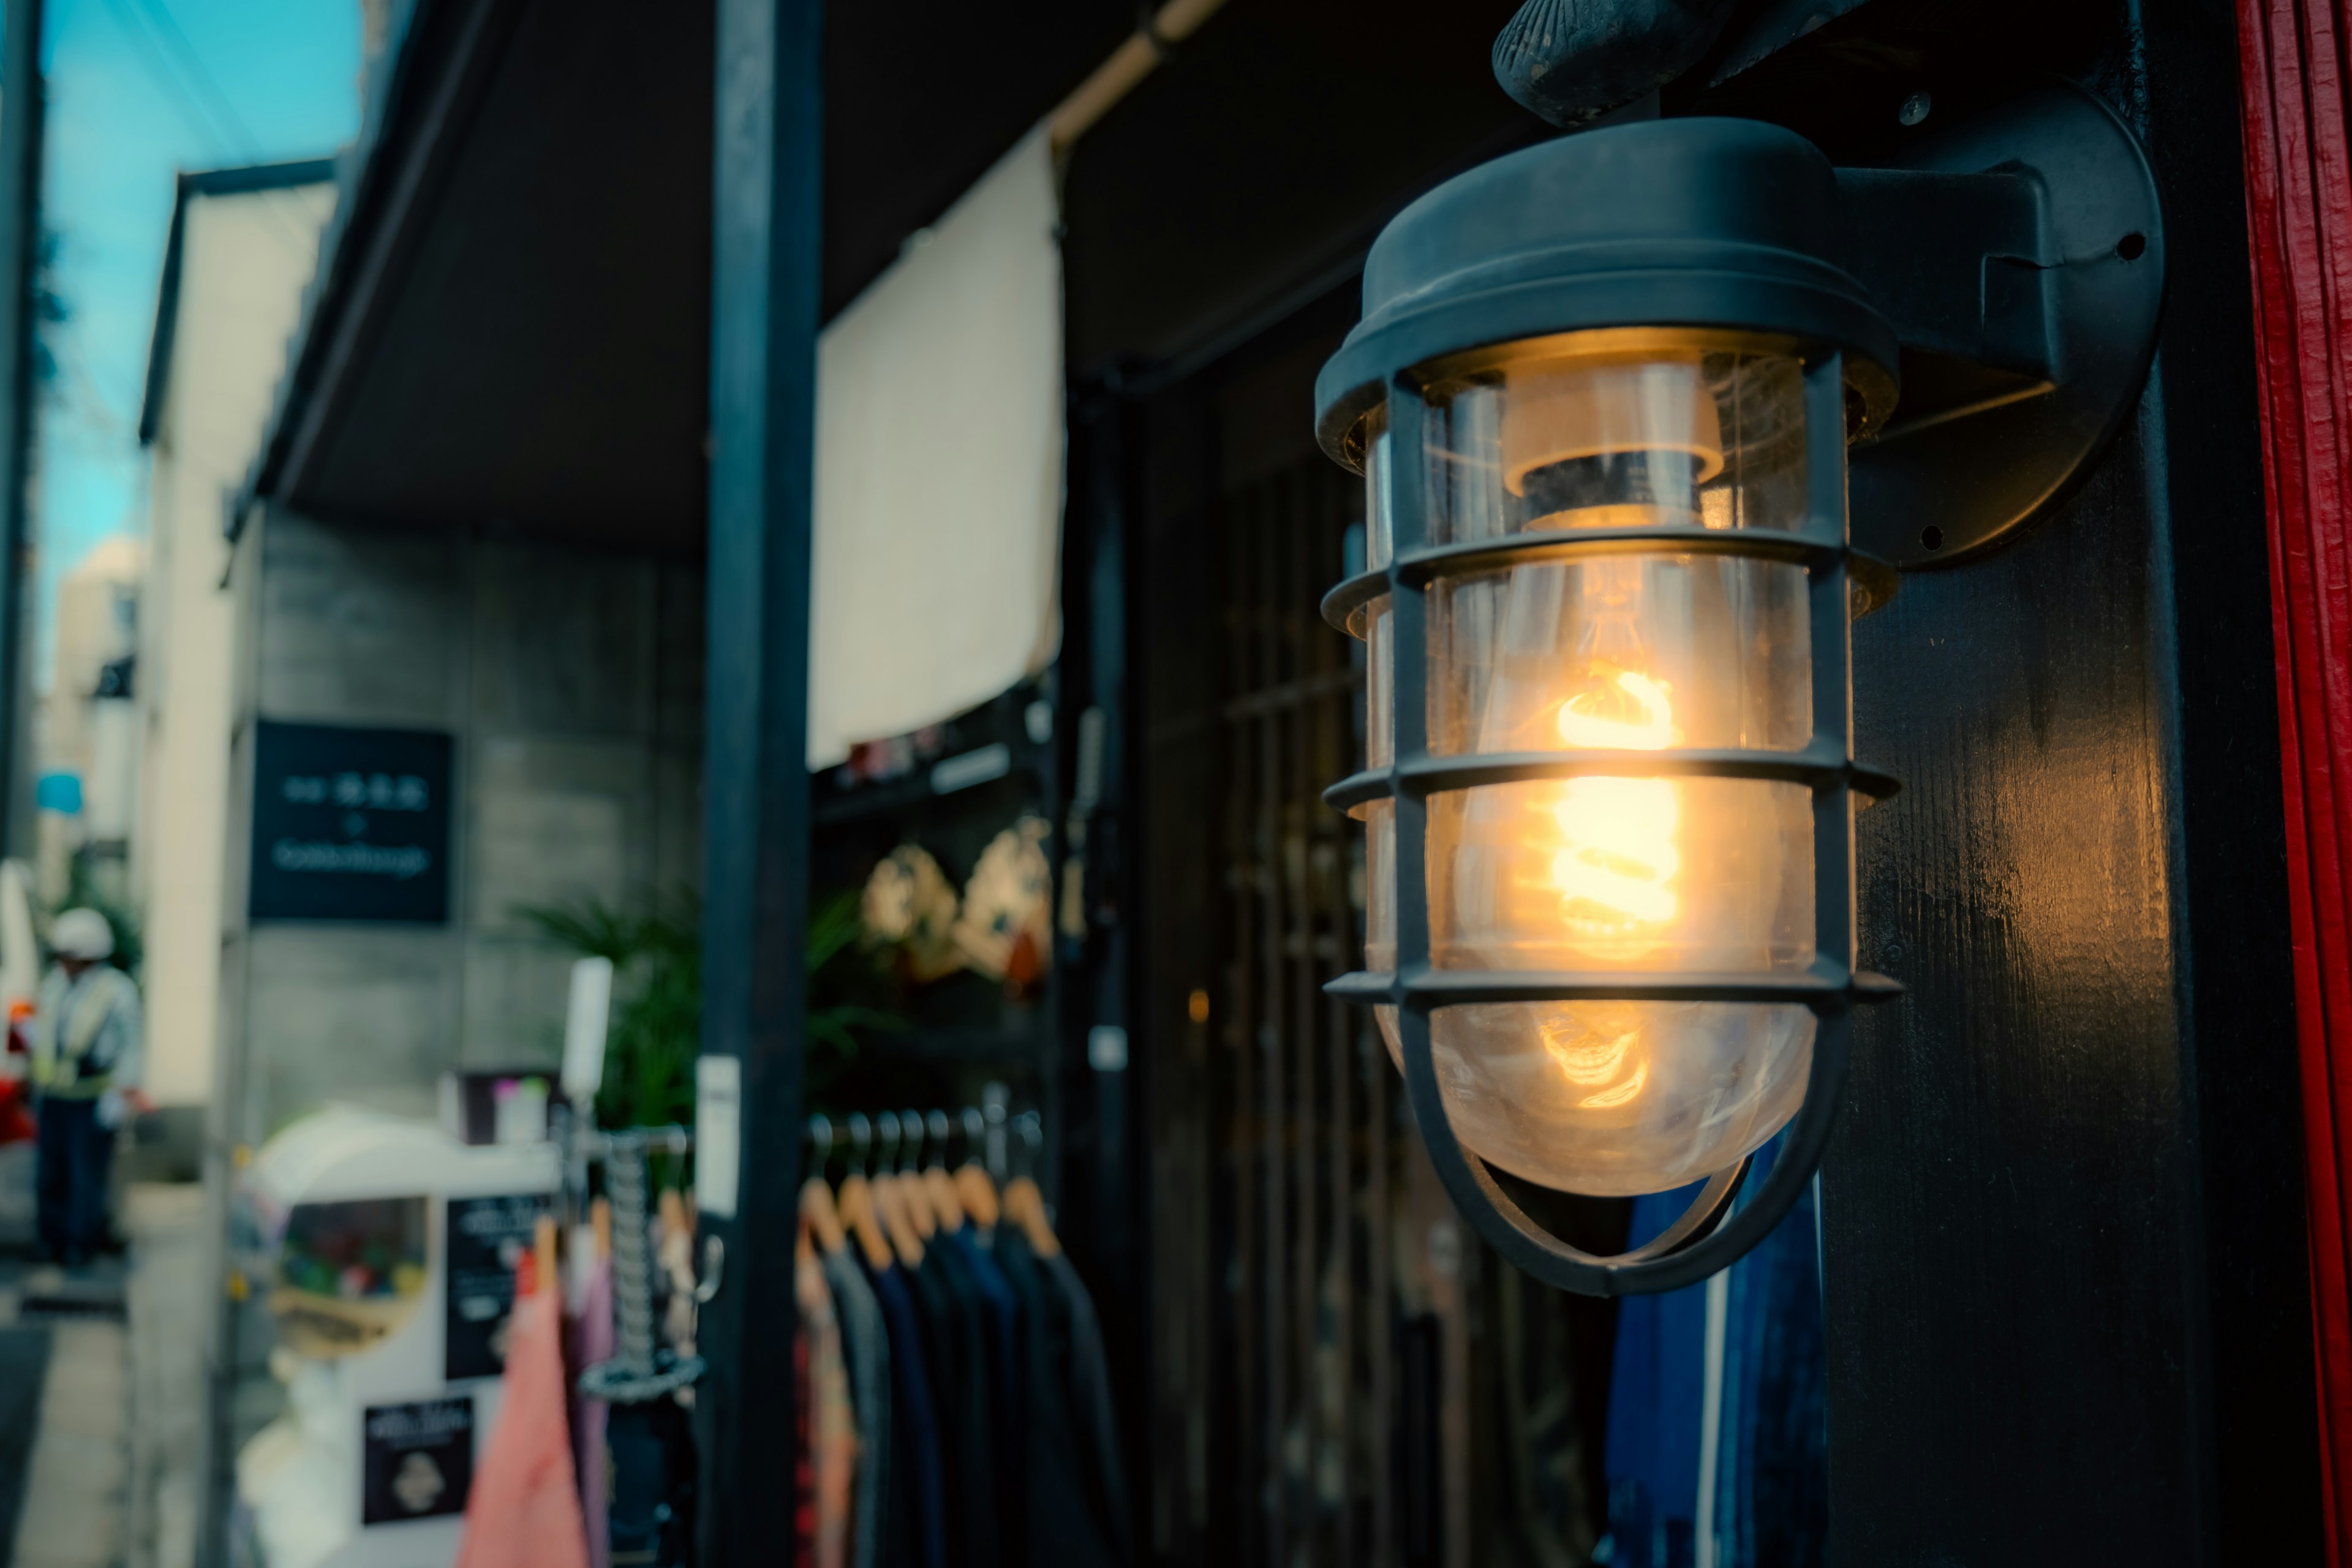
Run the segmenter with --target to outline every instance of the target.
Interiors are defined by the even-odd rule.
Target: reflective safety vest
[[[85,971],[80,979],[66,987],[59,1007],[37,1014],[31,1037],[30,1078],[37,1090],[63,1099],[93,1099],[110,1088],[113,1057],[100,1062],[90,1061],[90,1053],[117,1006],[136,997],[132,982],[126,973],[110,965],[100,964]]]

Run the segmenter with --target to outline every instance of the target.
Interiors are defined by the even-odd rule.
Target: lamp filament
[[[1667,780],[1587,776],[1569,780],[1550,807],[1561,842],[1550,863],[1563,923],[1580,938],[1618,944],[1650,935],[1675,919],[1679,908],[1681,800],[1676,786]],[[1559,706],[1556,726],[1563,742],[1571,747],[1658,751],[1676,742],[1668,688],[1646,675],[1603,661],[1591,666],[1591,681]]]

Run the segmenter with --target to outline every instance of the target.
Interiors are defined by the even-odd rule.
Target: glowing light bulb
[[[1560,840],[1549,865],[1562,921],[1576,937],[1605,943],[1610,957],[1633,958],[1677,917],[1679,899],[1681,801],[1677,785],[1667,780],[1589,776],[1567,781],[1549,807]],[[1560,703],[1556,720],[1559,735],[1570,747],[1657,751],[1679,741],[1666,683],[1601,659],[1587,667],[1587,684]]]

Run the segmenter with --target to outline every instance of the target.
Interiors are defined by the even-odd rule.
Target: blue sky
[[[49,665],[49,612],[57,579],[109,534],[143,531],[143,458],[136,441],[138,415],[176,172],[326,155],[353,136],[359,121],[360,0],[48,0],[43,61],[49,89],[43,193],[45,226],[58,237],[51,287],[67,303],[70,319],[47,331],[60,374],[37,431],[40,475],[34,518],[40,563],[34,664],[43,680]]]

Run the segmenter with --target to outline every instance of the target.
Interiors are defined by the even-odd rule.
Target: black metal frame
[[[1846,541],[1844,354],[1833,346],[1807,354],[1804,368],[1808,504],[1801,528],[1789,532],[1667,527],[1532,533],[1457,546],[1429,543],[1424,464],[1428,405],[1415,370],[1393,372],[1386,384],[1394,549],[1388,569],[1352,579],[1326,600],[1326,615],[1345,628],[1356,608],[1384,589],[1391,600],[1394,763],[1335,784],[1326,799],[1342,809],[1384,796],[1395,800],[1396,966],[1392,974],[1353,973],[1331,984],[1333,994],[1397,1007],[1408,1101],[1444,1185],[1477,1230],[1517,1267],[1556,1287],[1598,1296],[1664,1291],[1697,1282],[1736,1260],[1780,1222],[1810,1182],[1830,1134],[1847,1068],[1853,1006],[1901,994],[1895,982],[1854,969],[1853,795],[1885,797],[1897,786],[1891,775],[1856,764],[1852,753],[1850,633],[1858,554]],[[1641,753],[1633,769],[1645,775],[1770,779],[1803,783],[1812,790],[1816,960],[1804,974],[1439,972],[1431,967],[1425,864],[1426,798],[1437,791],[1629,769],[1626,752],[1596,751],[1475,756],[1433,755],[1426,738],[1426,592],[1441,577],[1528,562],[1633,552],[1735,554],[1801,564],[1808,574],[1814,739],[1799,752],[1697,749]],[[1818,1019],[1806,1097],[1759,1191],[1735,1209],[1753,1156],[1714,1173],[1684,1215],[1644,1247],[1605,1258],[1568,1245],[1532,1222],[1454,1132],[1444,1109],[1432,1051],[1431,1014],[1443,1005],[1542,999],[1803,1002]]]

